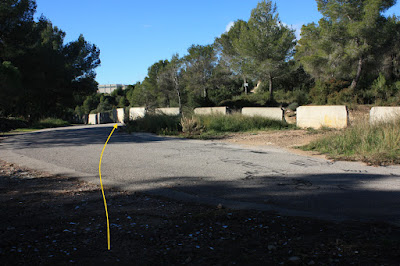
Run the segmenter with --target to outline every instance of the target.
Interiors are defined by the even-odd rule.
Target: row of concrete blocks
[[[339,105],[335,106],[301,106],[296,109],[296,122],[298,127],[303,128],[313,128],[317,129],[322,127],[335,128],[346,128],[349,123],[349,115],[347,107],[343,105]],[[284,119],[284,110],[278,107],[246,107],[241,110],[242,115],[253,116],[261,116],[276,120],[283,121]],[[400,117],[400,107],[373,107],[370,111],[370,123],[383,122],[389,121],[394,119]],[[112,121],[107,113],[89,114],[89,124],[98,124],[102,123],[115,122],[123,123],[125,119],[125,112],[124,108],[119,108],[112,111],[114,112],[113,116],[115,121]],[[194,109],[194,113],[198,115],[219,114],[228,114],[229,112],[228,107],[203,107]],[[132,120],[142,117],[146,114],[146,109],[142,107],[129,108],[129,119]],[[179,108],[158,108],[155,110],[156,114],[177,115],[179,114]]]
[[[299,128],[313,128],[318,129],[323,127],[340,129],[345,128],[349,125],[349,113],[347,107],[343,105],[336,106],[301,106],[296,109],[296,123]],[[370,123],[389,122],[400,118],[400,107],[372,107],[370,111]],[[284,110],[280,108],[258,107],[249,107],[247,108],[242,108],[241,112],[243,115],[256,116],[260,116],[282,121],[284,120]],[[227,107],[213,107],[211,108],[195,108],[195,114],[213,114],[211,113],[227,114]]]
[[[126,115],[125,112],[125,108],[119,108],[112,110],[113,114],[112,116],[108,113],[89,114],[88,120],[88,124],[93,124],[114,123],[112,122],[119,123],[124,123]],[[134,120],[144,116],[146,113],[145,107],[133,107],[129,109],[129,120]],[[156,108],[155,111],[156,114],[175,115],[179,115],[179,108]]]

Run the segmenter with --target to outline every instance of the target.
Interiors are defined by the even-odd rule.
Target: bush
[[[0,118],[0,132],[6,132],[10,131],[14,129],[20,128],[24,128],[28,127],[28,123],[26,121],[19,119],[14,119]]]
[[[135,120],[129,121],[125,124],[128,132],[148,132],[158,134],[167,134],[171,135],[178,134],[178,132],[183,131],[181,126],[180,121],[181,116],[156,115],[152,114],[147,114],[143,117]]]
[[[205,131],[224,132],[235,132],[256,130],[269,129],[278,129],[287,128],[288,126],[285,122],[280,121],[258,116],[251,117],[242,115],[239,113],[229,115],[216,115],[218,114],[209,115],[195,116],[196,119],[198,119],[199,123],[204,129]]]
[[[229,100],[225,100],[220,102],[218,105],[221,106],[226,106],[234,110],[238,110],[244,107],[252,107],[273,106],[278,106],[276,102],[274,101],[270,101],[269,97],[269,93],[267,92],[263,93],[259,92],[257,93],[243,94],[239,96],[236,96]]]
[[[58,127],[69,126],[70,124],[70,123],[61,119],[55,118],[45,118],[35,123],[32,127],[36,129],[53,128]]]

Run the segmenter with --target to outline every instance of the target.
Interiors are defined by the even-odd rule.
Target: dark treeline
[[[318,9],[324,17],[317,23],[311,23],[303,26],[300,40],[297,40],[293,29],[281,22],[276,5],[271,1],[261,1],[252,11],[249,21],[237,20],[229,31],[216,38],[212,45],[192,45],[185,56],[174,55],[169,59],[159,61],[150,66],[144,80],[123,90],[114,91],[111,95],[100,95],[95,93],[96,87],[94,68],[99,64],[99,50],[85,41],[82,35],[77,41],[63,45],[64,33],[43,17],[37,22],[33,22],[34,1],[8,0],[2,2],[0,11],[1,27],[0,36],[1,80],[0,111],[4,114],[30,115],[34,117],[51,113],[61,115],[75,107],[75,113],[80,114],[110,110],[115,107],[134,106],[145,106],[149,109],[157,107],[174,107],[187,108],[224,105],[236,108],[247,106],[267,106],[291,104],[400,104],[400,20],[397,16],[384,17],[384,12],[395,4],[396,0],[317,0]]]
[[[34,16],[36,9],[36,4],[34,0],[2,0],[0,4],[0,116],[19,116],[32,121],[49,116],[66,118],[72,113],[75,106],[81,103],[86,96],[96,92],[97,88],[94,69],[100,64],[100,51],[96,46],[88,43],[82,35],[75,41],[64,44],[65,33],[54,25],[42,15],[36,23]]]

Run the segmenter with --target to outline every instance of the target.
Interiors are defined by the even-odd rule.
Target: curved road
[[[190,140],[161,137],[149,134],[139,133],[130,135],[117,130],[111,138],[104,153],[102,163],[102,177],[105,185],[115,186],[127,190],[141,191],[182,200],[193,201],[216,205],[220,203],[225,206],[235,208],[251,208],[263,210],[272,210],[287,215],[311,216],[327,219],[377,220],[400,224],[400,166],[374,167],[355,162],[332,162],[327,160],[291,154],[287,151],[269,146],[252,148],[213,141]],[[108,125],[82,126],[43,130],[37,132],[9,137],[0,143],[0,158],[6,161],[12,162],[28,167],[53,173],[79,177],[90,182],[98,183],[98,166],[100,154],[106,139],[111,131],[113,124]]]

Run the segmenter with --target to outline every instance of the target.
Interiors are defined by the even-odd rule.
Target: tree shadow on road
[[[399,260],[400,228],[381,223],[333,222],[301,217],[285,216],[272,211],[235,210],[210,202],[208,206],[195,203],[196,199],[219,196],[230,201],[253,201],[255,197],[269,197],[268,186],[233,186],[228,182],[213,182],[205,176],[200,183],[198,178],[188,177],[169,177],[167,181],[176,183],[167,189],[149,189],[141,193],[112,189],[106,190],[111,229],[111,251],[107,251],[106,224],[102,195],[98,185],[89,184],[72,177],[53,176],[25,170],[13,165],[2,168],[0,180],[0,204],[3,214],[0,218],[0,250],[3,265],[24,264],[34,262],[38,264],[64,264],[68,263],[87,264],[133,264],[137,265],[162,264],[193,264],[197,265],[220,264],[277,264],[281,263],[326,264],[396,264]],[[276,194],[287,194],[287,200],[307,198],[310,190],[294,195],[296,187],[289,179],[287,185],[292,187],[293,191],[278,187]],[[191,203],[154,195],[163,195],[163,191],[186,193],[192,197]],[[334,175],[303,176],[303,185],[319,178],[335,181],[339,177]],[[368,196],[390,197],[399,195],[382,191],[370,192],[364,189]],[[321,196],[314,200],[321,201],[338,195],[320,192]],[[361,193],[363,188],[350,192],[339,192],[340,196]],[[184,186],[177,185],[184,179],[198,183]],[[339,178],[349,182],[355,176],[350,174]],[[367,176],[372,180],[384,178],[380,176]],[[164,183],[166,178],[151,181]],[[131,182],[131,186],[140,185],[136,182]]]

